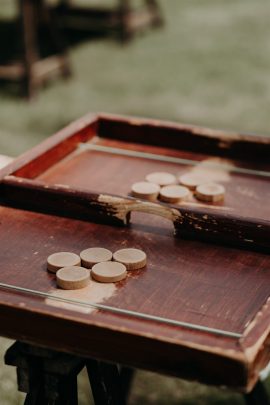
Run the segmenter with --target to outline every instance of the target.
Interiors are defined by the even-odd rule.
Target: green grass
[[[268,122],[270,98],[270,41],[270,3],[266,0],[209,0],[205,1],[195,0],[182,1],[178,0],[160,1],[163,8],[166,21],[165,28],[149,32],[139,37],[127,46],[123,46],[111,38],[88,41],[78,45],[70,50],[73,72],[73,78],[67,81],[59,80],[49,84],[39,95],[37,100],[29,104],[6,91],[1,93],[0,123],[0,151],[14,155],[20,153],[73,120],[90,111],[103,111],[167,119],[247,132],[270,134]],[[10,0],[3,0],[3,11],[7,11]]]
[[[269,117],[270,93],[270,4],[268,0],[160,0],[166,22],[165,28],[145,33],[125,47],[111,38],[85,41],[70,49],[73,75],[69,81],[58,80],[51,83],[42,90],[34,102],[28,103],[0,87],[0,152],[16,156],[73,120],[90,111],[102,111],[166,119],[225,129],[234,129],[238,131],[270,134]],[[138,372],[130,400],[131,405],[143,404],[224,405],[241,405],[243,401],[240,395],[145,372]],[[0,372],[1,405],[22,404],[22,396],[16,392],[15,371],[9,367],[1,367]],[[15,0],[1,0],[0,17],[11,18],[16,11]],[[81,405],[87,404],[89,391],[85,374],[80,379]],[[1,339],[2,355],[10,341]],[[106,0],[106,4],[112,4],[114,0]],[[89,0],[80,0],[80,2],[89,4]]]

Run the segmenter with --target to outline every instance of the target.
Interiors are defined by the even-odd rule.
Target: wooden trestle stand
[[[16,81],[23,85],[23,94],[31,99],[36,93],[38,89],[47,79],[56,74],[59,74],[65,77],[69,76],[70,72],[70,68],[66,50],[65,42],[59,29],[58,24],[53,12],[49,7],[44,0],[18,0],[19,14],[17,36],[20,43],[19,50],[18,60],[14,60],[0,66],[0,79]],[[41,55],[41,44],[39,37],[41,33],[50,41],[50,48],[46,56]]]

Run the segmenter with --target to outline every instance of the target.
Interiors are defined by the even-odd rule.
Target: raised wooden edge
[[[29,180],[7,175],[14,174],[23,177],[25,168],[33,165],[32,172],[34,177],[56,162],[75,150],[78,142],[86,141],[97,133],[102,136],[125,140],[124,135],[125,130],[128,125],[129,131],[128,141],[145,143],[137,134],[138,127],[145,127],[151,129],[147,143],[151,144],[151,139],[157,131],[161,131],[162,135],[170,129],[172,136],[168,146],[174,146],[176,135],[182,135],[180,148],[191,148],[190,141],[194,145],[194,139],[198,139],[198,146],[209,153],[209,144],[213,146],[212,151],[234,151],[232,155],[243,157],[243,150],[245,159],[254,159],[255,151],[260,151],[259,159],[269,158],[270,139],[258,136],[233,134],[197,127],[154,120],[148,120],[104,114],[90,114],[65,128],[19,158],[0,171],[0,180],[7,176],[1,186],[3,193],[1,202],[31,210],[31,204],[36,209],[49,212],[55,211],[60,215],[58,204],[63,196],[67,197],[68,206],[64,215],[68,214],[73,217],[81,217],[87,219],[102,221],[122,225],[128,221],[129,213],[137,207],[140,211],[149,209],[140,201],[108,195],[102,196],[92,193],[79,192],[56,186],[51,187]],[[241,369],[241,383],[233,376],[233,386],[241,387],[246,390],[250,390],[254,384],[258,371],[268,358],[265,354],[267,349],[263,350],[259,344],[269,347],[269,330],[265,330],[265,323],[261,320],[261,326],[255,322],[254,327],[246,331],[242,340],[244,351],[243,361],[238,364]],[[3,331],[3,335],[60,349],[57,345],[61,345],[62,349],[73,353],[77,346],[76,342],[67,343],[62,347],[62,341],[55,340],[55,333],[47,339],[39,332],[39,328],[32,328],[33,322],[28,325],[21,321],[20,338],[16,331],[22,309],[13,308],[9,306],[9,310],[6,314],[7,304],[0,303],[0,307],[5,308],[0,313],[0,319],[4,319],[3,324],[8,323],[9,327]],[[155,204],[155,208],[150,208],[156,213],[161,211],[163,216],[171,218],[182,236],[189,237],[188,223],[180,230],[183,223],[179,220],[179,212],[176,208],[160,210],[161,204]],[[201,216],[210,214],[213,221],[220,215],[207,210],[181,209],[181,215],[187,216],[186,221],[195,211],[195,224],[197,219],[201,227]],[[259,239],[267,234],[269,240],[269,222],[264,220],[262,224],[252,219],[248,223],[248,231],[253,230],[256,223],[264,231],[259,234]],[[230,218],[233,222],[234,229],[238,228],[237,220],[241,221],[240,228],[246,224],[245,218],[233,218],[229,215],[221,215],[225,222]],[[36,196],[43,195],[46,189],[46,200],[50,203],[48,208],[38,206]],[[25,311],[23,319],[40,319],[40,314]],[[133,209],[119,211],[117,206],[122,206],[123,200],[131,205]],[[203,240],[208,234],[207,241],[211,235],[204,228],[196,234],[201,236]],[[72,328],[72,323],[60,318],[57,325],[64,321],[66,329]],[[262,332],[260,340],[256,339],[258,326]],[[103,354],[99,356],[107,360],[111,357],[109,353]],[[133,365],[143,367],[135,357]],[[181,351],[178,344],[176,354],[180,354],[179,361],[181,361]],[[163,359],[164,369],[159,371],[166,372],[166,359]],[[216,381],[216,377],[211,375],[210,382]],[[249,247],[255,247],[255,244],[249,241]],[[149,365],[149,369],[157,370],[155,366]],[[140,131],[141,137],[145,137],[145,133]],[[269,315],[269,309],[262,318]],[[90,354],[99,357],[97,352]],[[95,324],[96,332],[100,332]],[[119,358],[111,359],[119,362]],[[120,131],[119,123],[123,124]],[[86,348],[90,347],[87,340]],[[213,239],[216,232],[212,232]],[[41,326],[40,331],[45,330]],[[207,381],[207,369],[205,375]],[[269,249],[268,245],[263,247]],[[89,208],[89,198],[91,203]]]
[[[221,157],[236,158],[252,161],[264,162],[269,165],[270,143],[270,137],[232,132],[213,129],[197,126],[154,119],[146,119],[134,117],[125,117],[117,115],[104,113],[99,113],[99,136],[129,142],[160,146],[165,146],[171,148],[194,151],[200,153],[206,153],[209,155],[217,155]]]
[[[0,204],[31,210],[86,220],[118,225],[127,225],[130,220],[130,214],[135,211],[165,217],[173,222],[176,236],[191,239],[196,239],[207,242],[230,245],[270,253],[270,221],[236,216],[230,213],[225,213],[209,208],[179,207],[158,203],[147,202],[128,197],[122,197],[113,195],[99,194],[59,184],[50,186],[43,182],[11,176],[6,176],[0,185],[1,194],[0,199]]]
[[[21,177],[34,178],[59,161],[71,153],[76,149],[79,142],[85,142],[97,134],[98,116],[94,114],[88,114],[88,115],[72,123],[25,153],[20,156],[0,171],[0,181],[6,176],[10,174],[21,176]]]
[[[57,162],[72,153],[80,142],[86,142],[96,135],[103,137],[125,141],[151,145],[169,147],[181,150],[187,150],[210,155],[216,155],[244,159],[252,161],[269,164],[270,144],[270,137],[232,133],[195,126],[165,121],[124,116],[101,113],[90,113],[70,124],[35,147],[22,155],[4,169],[0,170],[0,180],[10,174],[33,179]]]
[[[245,355],[246,360],[248,368],[247,368],[249,376],[248,377],[249,381],[256,382],[259,372],[263,369],[269,364],[270,352],[270,296],[268,299],[245,328],[243,335],[240,341],[241,346]]]
[[[174,339],[165,339],[150,333],[137,333],[124,327],[120,330],[115,326],[107,323],[94,322],[93,318],[83,323],[78,321],[75,314],[71,312],[67,315],[57,312],[53,314],[40,308],[34,311],[29,308],[25,308],[11,304],[0,302],[0,325],[4,325],[0,330],[0,334],[7,337],[53,349],[86,357],[91,357],[119,363],[138,368],[156,371],[192,380],[198,380],[203,383],[214,385],[224,385],[245,392],[251,390],[254,382],[248,380],[248,367],[244,354],[241,350],[224,350],[218,346],[210,347]],[[108,344],[108,331],[110,338],[110,344]],[[137,350],[129,350],[135,346]],[[22,295],[21,302],[25,301]]]

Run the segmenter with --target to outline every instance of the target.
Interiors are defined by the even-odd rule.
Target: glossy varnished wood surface
[[[180,175],[191,171],[195,167],[173,163],[154,161],[149,159],[117,155],[94,151],[75,152],[67,158],[56,164],[36,178],[48,184],[62,184],[100,193],[109,193],[126,196],[130,194],[131,187],[133,183],[144,180],[147,174],[157,171],[167,171],[176,175]],[[270,178],[232,173],[221,171],[219,176],[216,169],[203,166],[201,170],[205,177],[224,185],[226,189],[225,201],[213,204],[209,203],[202,203],[192,196],[182,205],[189,206],[197,206],[220,207],[220,210],[239,216],[262,219],[270,219],[270,204],[266,203],[270,200]],[[204,162],[218,162],[222,164],[235,164],[235,161],[231,161],[219,159],[215,160],[210,156],[200,154],[175,152],[169,150],[171,156],[179,157]],[[148,147],[147,151],[158,154],[164,154],[164,148]],[[120,148],[124,148],[123,142],[113,143]],[[106,145],[103,138],[101,144]],[[133,150],[137,150],[135,144]]]
[[[195,218],[194,227],[199,227],[205,211],[209,220],[209,210],[220,213],[220,217],[211,217],[212,221],[222,220],[222,232],[231,221],[237,234],[244,219],[249,219],[248,234],[258,226],[265,227],[258,240],[269,230],[270,206],[266,202],[270,199],[269,180],[265,178],[226,172],[227,179],[219,180],[227,189],[225,201],[214,205],[202,204],[192,198],[178,208],[188,209],[184,226],[191,240],[174,239],[172,223],[155,216],[132,213],[130,226],[121,228],[93,223],[108,217],[112,223],[123,225],[123,218],[117,217],[118,211],[110,211],[110,205],[100,204],[99,195],[104,193],[128,196],[132,182],[141,180],[151,171],[167,170],[176,173],[187,172],[191,167],[89,151],[78,151],[79,142],[96,142],[100,144],[202,161],[219,157],[242,167],[270,170],[269,158],[270,142],[265,138],[232,134],[227,136],[221,132],[170,123],[105,116],[101,115],[79,120],[22,157],[0,172],[2,205],[0,209],[1,235],[1,282],[13,284],[45,292],[55,290],[55,279],[46,270],[46,257],[53,252],[63,250],[79,251],[91,246],[101,246],[114,250],[127,246],[141,248],[149,255],[147,268],[130,273],[126,280],[117,284],[116,292],[104,301],[107,305],[243,334],[242,339],[222,337],[142,319],[97,310],[89,314],[48,305],[44,299],[0,289],[0,314],[1,334],[57,349],[119,362],[130,365],[174,374],[208,383],[225,385],[246,390],[254,386],[260,370],[270,359],[269,325],[270,321],[269,303],[270,259],[269,252],[262,253],[222,246],[222,234],[218,246],[195,241],[189,225]]]
[[[3,202],[18,207],[30,206],[30,209],[46,210],[38,200],[42,201],[46,192],[51,206],[58,192],[70,199],[70,191],[74,194],[72,198],[72,216],[81,217],[83,213],[74,212],[74,205],[85,213],[85,205],[88,200],[93,212],[85,217],[105,222],[119,222],[118,208],[123,211],[125,205],[116,208],[109,194],[113,194],[125,196],[129,193],[132,182],[140,180],[151,170],[172,170],[178,174],[195,167],[162,163],[147,159],[133,158],[100,153],[81,152],[79,143],[92,142],[161,154],[181,157],[204,162],[208,160],[253,169],[269,171],[268,151],[270,147],[269,138],[237,134],[228,134],[215,130],[159,121],[101,115],[91,115],[72,124],[21,158],[0,174],[7,188]],[[221,170],[197,167],[199,173],[203,170],[207,180],[225,183],[228,189],[224,203],[208,204],[199,202],[193,198],[182,204],[182,210],[176,206],[183,220],[174,223],[178,234],[185,238],[204,240],[266,251],[270,249],[269,235],[270,231],[269,204],[265,203],[269,198],[269,176],[262,177],[249,174],[232,173],[225,169]],[[106,202],[100,203],[99,193],[107,194]],[[125,222],[128,218],[119,220]],[[34,194],[39,197],[33,199]],[[32,192],[27,194],[27,189]]]
[[[46,257],[55,251],[68,250],[77,252],[90,246],[103,246],[115,251],[120,247],[131,246],[144,249],[149,257],[146,268],[130,273],[127,279],[117,285],[117,292],[104,303],[108,305],[202,325],[242,333],[268,298],[270,275],[270,257],[261,253],[249,252],[244,255],[238,249],[210,246],[197,242],[175,240],[171,235],[171,226],[157,218],[149,223],[145,218],[134,218],[137,225],[117,230],[113,227],[8,208],[1,208],[1,282],[46,292],[55,287],[54,276],[46,272]],[[207,382],[232,384],[230,374],[214,376],[214,364],[220,366],[232,362],[232,367],[241,368],[233,386],[240,386],[244,383],[247,373],[242,346],[238,339],[222,338],[202,332],[196,332],[185,329],[99,311],[89,315],[50,306],[42,299],[25,294],[0,291],[0,302],[2,306],[11,306],[21,312],[21,322],[12,325],[12,310],[0,330],[3,335],[13,336],[16,328],[16,336],[45,345],[51,343],[59,349],[60,341],[63,349],[106,357],[107,351],[103,345],[110,340],[108,333],[112,329],[118,333],[117,343],[109,357],[115,359],[119,356],[122,362],[186,376],[186,369],[182,370],[169,353],[178,346],[178,355],[183,356],[183,345],[187,351],[183,358],[192,359],[195,354],[188,354],[192,349],[199,353],[208,352],[214,363],[202,379]],[[69,319],[82,327],[82,341],[80,347],[69,348],[74,337],[65,335],[64,328],[61,332],[59,319]],[[156,353],[153,361],[145,355],[145,343],[139,343],[142,337],[155,342],[159,350],[169,350],[167,361],[160,360],[166,353]],[[98,324],[100,328],[100,342],[91,337],[91,326]],[[44,314],[50,318],[50,329],[44,330],[42,326]],[[207,361],[201,353],[197,360],[201,367],[206,367]],[[136,344],[136,358],[130,354],[131,344]],[[29,321],[29,311],[36,320],[36,325]],[[195,368],[189,377],[200,378]],[[70,325],[73,335],[77,335],[77,327]],[[52,339],[57,328],[59,335],[53,344]],[[258,336],[254,336],[248,347],[255,343]],[[41,327],[43,332],[41,337],[37,330]]]

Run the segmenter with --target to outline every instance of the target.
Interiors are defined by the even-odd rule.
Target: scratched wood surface
[[[268,255],[252,252],[243,254],[240,250],[207,245],[197,242],[174,240],[171,236],[171,227],[157,219],[155,228],[143,218],[137,218],[137,224],[117,231],[112,227],[3,207],[1,211],[1,282],[45,292],[56,293],[55,277],[46,271],[46,258],[52,252],[65,250],[77,252],[89,246],[104,246],[114,251],[120,247],[131,246],[144,249],[148,256],[147,268],[130,273],[125,281],[118,283],[112,295],[103,300],[102,290],[97,301],[112,306],[230,331],[244,333],[249,325],[266,302],[269,295],[270,259]],[[243,346],[245,339],[232,339],[149,321],[104,312],[84,313],[76,309],[56,305],[30,295],[1,290],[0,297],[2,334],[79,353],[99,356],[138,366],[190,377],[210,383],[225,384],[240,388],[253,383],[255,376],[249,374],[246,356]],[[259,360],[251,371],[257,370],[264,365],[269,357],[267,346],[261,345]],[[247,352],[251,350],[250,363],[257,358],[256,342],[262,331],[260,329],[248,344]],[[91,301],[91,287],[88,296],[65,293],[65,297]],[[155,348],[146,357],[145,352],[151,341]],[[63,318],[68,322],[69,334],[61,326]],[[263,319],[258,319],[258,326],[265,332],[266,325],[261,325]],[[211,359],[209,369],[206,352]],[[185,360],[188,367],[181,367]],[[189,366],[194,363],[194,368]]]
[[[263,250],[270,250],[270,238],[269,204],[265,203],[270,198],[269,185],[269,175],[245,174],[229,170],[227,166],[250,169],[269,170],[270,143],[268,138],[263,137],[234,134],[225,134],[220,131],[150,120],[133,119],[100,115],[93,115],[74,123],[15,162],[2,175],[6,190],[5,197],[7,203],[42,210],[49,206],[54,207],[53,212],[62,212],[61,202],[56,203],[57,193],[66,196],[66,201],[72,199],[72,216],[80,214],[99,221],[125,223],[129,221],[129,212],[123,218],[123,210],[130,202],[110,199],[110,193],[127,196],[133,181],[141,180],[151,170],[171,170],[177,175],[187,171],[203,174],[207,180],[223,183],[228,190],[224,203],[210,204],[202,203],[191,197],[188,201],[176,207],[178,220],[174,220],[176,234],[182,237]],[[166,156],[190,159],[200,164],[192,166],[159,162],[153,160],[89,151],[83,152],[81,146],[92,146],[111,146]],[[93,207],[91,215],[86,212],[86,205]],[[106,193],[101,202],[100,193]],[[210,168],[209,163],[220,165]],[[157,206],[152,209],[158,212]]]
[[[54,276],[46,273],[46,257],[55,251],[66,250],[77,252],[91,246],[103,246],[113,250],[127,246],[145,249],[149,259],[146,268],[129,274],[128,278],[115,286],[105,287],[92,282],[90,290],[75,294],[63,292],[67,297],[103,303],[110,306],[239,333],[241,338],[229,338],[137,318],[101,311],[84,312],[73,306],[63,305],[27,294],[0,289],[0,304],[1,334],[55,348],[182,376],[208,383],[226,385],[248,391],[255,384],[259,372],[270,359],[269,334],[270,255],[266,252],[260,252],[173,238],[173,227],[171,222],[156,216],[133,214],[130,226],[121,228],[31,211],[27,205],[29,192],[34,200],[44,196],[43,205],[53,203],[30,182],[37,181],[45,184],[44,190],[59,183],[67,187],[79,187],[91,192],[127,195],[131,182],[139,180],[150,171],[162,169],[177,172],[188,168],[173,164],[156,162],[90,151],[78,152],[78,143],[94,140],[101,144],[130,148],[203,161],[214,157],[241,161],[243,167],[256,167],[269,171],[269,141],[259,137],[252,141],[243,135],[241,147],[235,134],[227,145],[221,134],[194,129],[178,129],[179,138],[175,136],[175,127],[171,124],[164,127],[162,123],[146,123],[108,117],[103,119],[91,118],[91,126],[82,119],[2,170],[1,221],[1,282],[59,295],[55,287]],[[269,204],[264,204],[270,185],[266,179],[229,173],[222,171],[223,183],[228,191],[224,205],[219,204],[213,209],[228,210],[260,220],[269,221]],[[17,190],[21,181],[28,193],[23,211]],[[147,144],[145,133],[147,127],[151,143],[153,139],[153,126],[158,134],[155,145]],[[252,149],[260,153],[260,163],[250,156]],[[66,195],[61,193],[64,210]],[[190,144],[189,136],[198,140]],[[192,198],[187,204],[198,204]],[[11,174],[19,180],[10,179]],[[123,141],[124,132],[128,138]],[[139,142],[134,145],[135,137]]]
[[[172,155],[172,150],[170,156],[187,158],[202,162],[197,166],[155,161],[145,158],[124,156],[90,150],[88,151],[74,152],[71,156],[56,164],[40,175],[38,179],[48,184],[62,184],[104,194],[109,193],[126,196],[130,194],[132,184],[139,181],[144,181],[147,174],[157,171],[167,171],[178,176],[185,173],[203,173],[205,180],[217,182],[224,185],[226,189],[225,201],[216,203],[202,203],[191,195],[189,199],[179,205],[192,206],[204,206],[215,209],[218,207],[222,211],[253,218],[270,219],[270,204],[266,203],[270,200],[270,177],[260,177],[229,172],[227,169],[212,167],[204,163],[233,164],[239,163],[234,161],[205,155],[204,157],[193,153],[184,153],[179,152]],[[147,152],[164,155],[164,148],[148,147]],[[101,138],[94,144],[111,145],[110,141]],[[114,147],[125,149],[125,144],[119,141],[113,143]],[[98,172],[98,176],[90,175]],[[137,150],[135,144],[133,150]],[[104,170],[100,171],[101,166]]]

